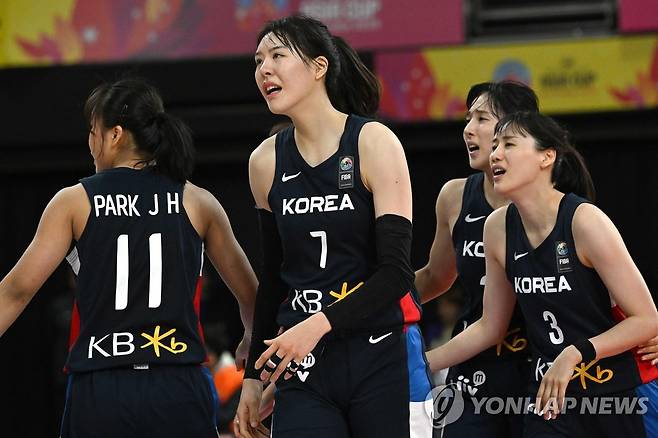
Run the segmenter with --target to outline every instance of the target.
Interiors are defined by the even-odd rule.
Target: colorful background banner
[[[655,0],[619,0],[619,27],[621,32],[636,32],[658,30],[658,2]]]
[[[218,17],[220,38],[225,41],[225,50],[231,53],[252,53],[255,43],[255,37],[264,21],[295,12],[300,12],[320,19],[334,32],[348,39],[351,45],[359,49],[378,49],[430,45],[464,43],[464,34],[462,0],[417,0],[401,1],[379,0],[284,0],[275,1],[239,0],[232,2],[232,10],[224,16]]]
[[[168,59],[250,54],[255,50],[256,36],[263,22],[299,11],[317,17],[326,23],[333,32],[345,37],[358,49],[416,47],[423,45],[456,44],[464,41],[462,0],[414,0],[409,2],[381,0],[89,0],[1,0],[0,6],[0,66],[119,61],[139,59]]]
[[[634,36],[547,43],[530,43],[496,46],[467,46],[400,53],[378,54],[374,63],[383,86],[382,112],[384,116],[405,121],[439,119],[455,119],[463,117],[466,109],[464,102],[469,87],[477,82],[511,79],[525,83],[534,88],[539,97],[542,110],[549,113],[565,113],[658,107],[658,35],[646,36]]]

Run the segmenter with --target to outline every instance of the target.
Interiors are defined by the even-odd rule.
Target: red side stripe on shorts
[[[79,336],[80,332],[80,319],[79,312],[77,306],[77,302],[74,298],[72,313],[70,329],[69,340],[69,345],[68,347],[69,351],[72,349]],[[63,369],[64,374],[69,372],[66,365]]]
[[[652,365],[650,361],[645,361],[641,360],[641,355],[637,353],[638,348],[636,346],[632,351],[639,373],[643,383],[647,383],[652,381],[658,378],[658,367]],[[614,306],[612,309],[612,314],[614,318],[617,322],[624,320],[626,317],[622,310],[619,306]]]
[[[421,317],[421,313],[419,307],[413,298],[409,291],[399,302],[400,307],[403,315],[403,321],[404,325],[418,322]]]
[[[205,345],[205,340],[201,323],[200,318],[200,305],[203,286],[203,277],[199,276],[197,281],[193,303],[195,313],[196,313],[198,323],[197,327],[198,333],[200,337],[201,342]],[[207,354],[204,361],[208,361]]]
[[[77,340],[79,336],[80,332],[80,317],[77,305],[77,301],[74,300],[71,321],[69,339],[69,352]]]

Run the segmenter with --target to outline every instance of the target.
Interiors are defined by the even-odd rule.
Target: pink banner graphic
[[[9,55],[9,64],[19,63],[24,64],[32,60],[42,63],[66,63],[131,60],[136,59],[162,59],[188,57],[209,56],[217,53],[222,49],[217,34],[217,17],[226,13],[227,7],[214,0],[199,0],[188,2],[181,0],[96,0],[92,2],[84,0],[74,0],[70,10],[63,9],[52,16],[53,30],[41,33],[36,38],[24,36],[31,25],[29,21],[15,24],[13,42],[23,51],[15,63]],[[15,3],[14,8],[22,8],[21,3]]]
[[[0,33],[0,64],[13,65],[118,61],[138,59],[170,59],[232,55],[251,55],[255,49],[257,33],[266,21],[298,12],[315,17],[326,23],[333,32],[344,37],[357,49],[382,49],[398,47],[417,47],[423,45],[458,44],[463,42],[462,0],[214,0],[53,0],[48,9],[35,22],[33,4],[15,0],[11,0],[4,10],[0,7],[0,22],[6,21],[10,27],[5,30],[5,53],[1,48],[3,41]]]
[[[315,17],[326,23],[332,32],[345,37],[356,49],[379,49],[427,45],[458,44],[464,41],[462,6],[462,0],[418,0],[404,1],[370,0],[234,0],[234,10],[229,14],[219,17],[218,30],[223,41],[221,50],[226,53],[251,53],[256,45],[255,37],[265,21],[298,12]]]
[[[621,32],[638,32],[658,30],[658,1],[654,0],[619,0],[619,27]]]
[[[376,56],[376,67],[382,88],[382,97],[380,109],[383,116],[406,121],[416,121],[433,119],[454,119],[462,117],[466,111],[465,99],[462,94],[454,92],[454,87],[433,72],[423,52],[416,52],[380,54]]]

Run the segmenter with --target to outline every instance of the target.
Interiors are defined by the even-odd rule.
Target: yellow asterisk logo
[[[501,351],[503,346],[507,349],[513,353],[520,351],[526,348],[528,343],[526,338],[520,337],[515,334],[521,331],[520,327],[509,331],[501,343],[497,344],[497,356],[501,356]],[[513,334],[514,336],[509,343],[508,340]]]
[[[329,292],[331,296],[335,297],[336,299],[337,300],[330,304],[330,306],[342,300],[348,296],[350,294],[354,292],[361,287],[364,283],[365,282],[361,282],[356,285],[356,286],[349,290],[347,290],[347,282],[343,282],[342,284],[342,288],[340,293],[338,293],[334,291],[333,290]]]
[[[613,378],[614,374],[613,370],[607,369],[601,369],[600,365],[596,365],[596,376],[589,374],[588,370],[594,366],[599,360],[593,360],[586,365],[585,363],[582,363],[574,369],[574,374],[571,379],[572,381],[580,376],[580,382],[583,389],[587,389],[587,380],[593,381],[596,383],[601,384],[606,382]]]
[[[174,354],[180,354],[187,350],[187,345],[183,342],[176,342],[174,336],[171,337],[169,346],[165,345],[161,341],[176,332],[176,329],[174,328],[161,335],[160,332],[161,327],[157,325],[152,336],[146,333],[140,333],[143,337],[149,340],[149,342],[141,346],[142,349],[152,345],[155,353],[158,358],[160,357],[160,347]]]

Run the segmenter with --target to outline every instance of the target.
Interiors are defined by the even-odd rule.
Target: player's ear
[[[550,166],[554,164],[557,155],[556,150],[552,148],[549,148],[542,151],[542,155],[543,155],[540,165],[542,169],[543,169]]]
[[[119,144],[125,135],[126,132],[124,130],[120,125],[117,125],[111,128],[111,139],[112,145],[114,145]]]
[[[316,80],[318,80],[322,78],[327,74],[329,62],[327,58],[323,56],[319,56],[314,59],[314,64],[316,73],[315,76]]]

